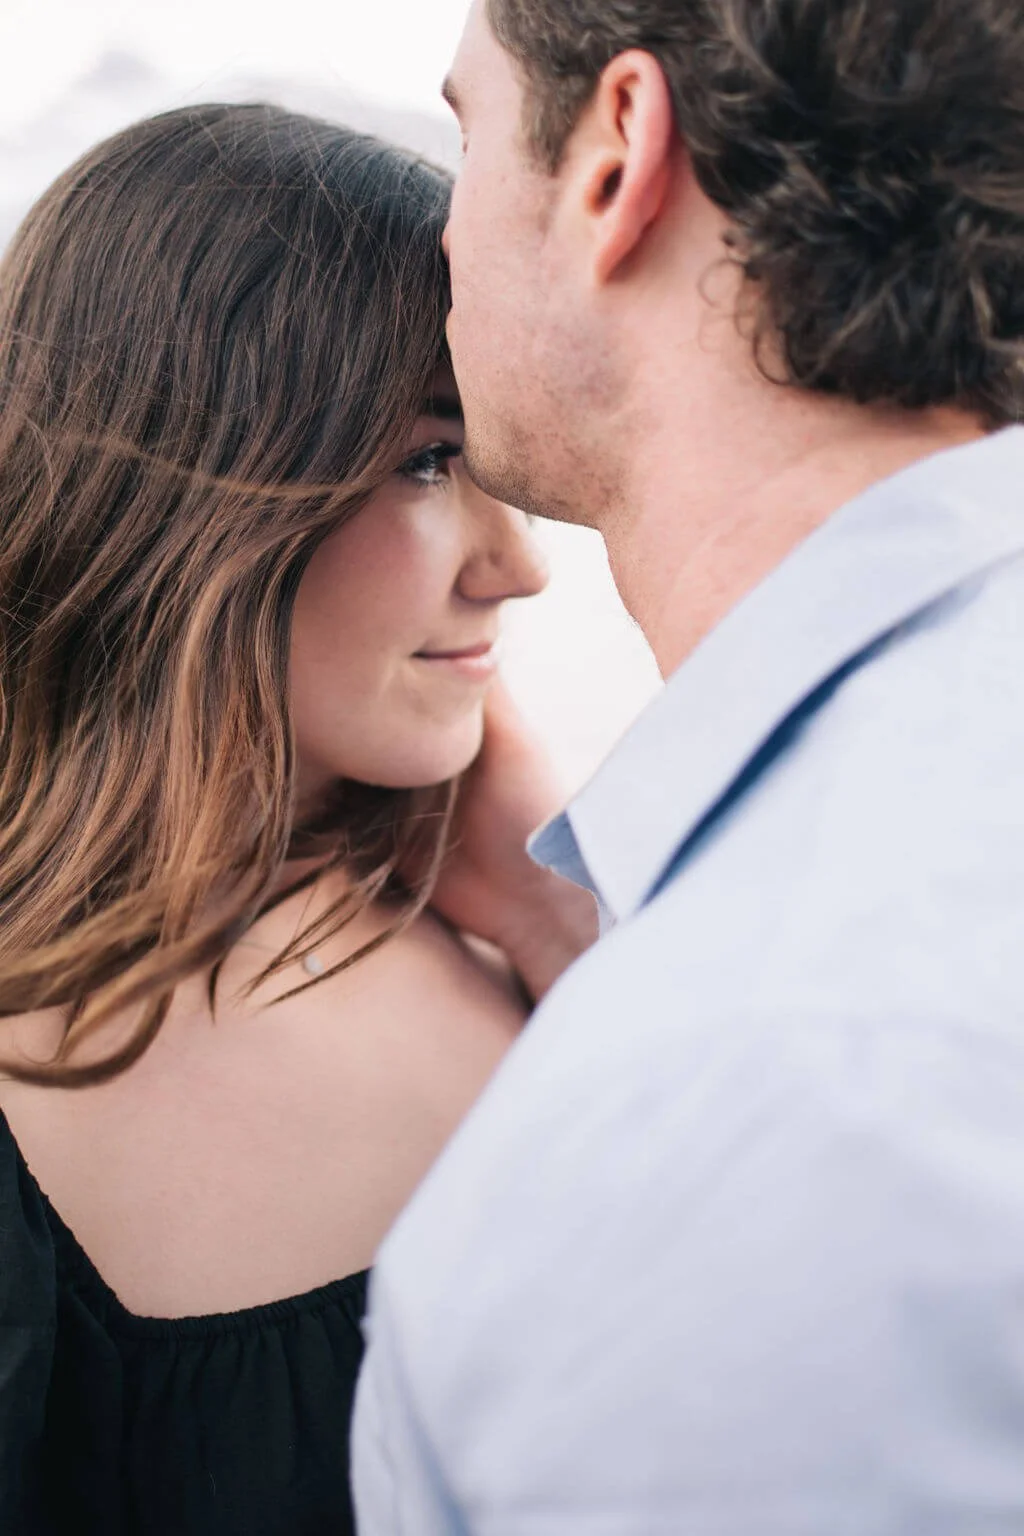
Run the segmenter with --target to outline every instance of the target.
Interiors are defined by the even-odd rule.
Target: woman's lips
[[[415,658],[440,671],[476,682],[490,681],[496,671],[498,660],[497,641],[487,641],[471,647],[447,650],[433,650],[416,653]]]

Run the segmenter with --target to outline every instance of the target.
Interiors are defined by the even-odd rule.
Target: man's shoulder
[[[1017,555],[964,582],[884,635],[844,671],[835,698],[854,707],[844,718],[860,733],[869,749],[882,739],[898,760],[930,749],[933,729],[946,731],[946,756],[971,755],[974,744],[986,744],[997,751],[1024,736],[1024,719],[1018,710],[1006,710],[1024,697],[1024,555]],[[887,701],[896,699],[904,728],[900,730]]]
[[[792,1405],[803,1457],[842,1441],[816,1380],[826,1370],[836,1415],[857,1403],[854,1461],[887,1441],[877,1393],[884,1378],[928,1417],[934,1382],[902,1327],[902,1299],[914,1292],[928,1351],[951,1349],[948,1310],[968,1316],[994,1358],[1006,1358],[1020,1258],[1011,1234],[1024,1218],[1024,1039],[1018,1026],[1024,985],[1024,831],[1014,790],[1024,742],[1023,569],[1008,566],[901,627],[826,693],[770,762],[692,839],[658,893],[560,980],[383,1251],[378,1286],[401,1339],[417,1400],[470,1487],[482,1473],[511,1503],[527,1494],[543,1507],[567,1454],[597,1508],[622,1495],[616,1467],[628,1466],[646,1490],[710,1478],[738,1425],[716,1419],[716,1404],[736,1401],[726,1383],[749,1378],[749,1446],[767,1470],[798,1454],[783,1431]],[[684,1426],[667,1459],[634,1430],[628,1407],[643,1398],[650,1421]],[[793,1354],[786,1341],[811,1329],[818,1352]],[[622,1402],[600,1388],[606,1378],[625,1384]]]
[[[845,1003],[827,977],[753,971],[705,992],[692,966],[645,977],[630,964],[645,917],[616,935],[560,986],[384,1251],[379,1294],[400,1336],[413,1396],[462,1487],[488,1486],[498,1506],[557,1507],[560,1470],[570,1464],[582,1511],[637,1499],[650,1514],[710,1485],[739,1433],[757,1473],[826,1456],[852,1410],[851,1466],[876,1453],[896,1426],[882,1387],[930,1422],[934,1374],[927,1362],[939,1353],[957,1376],[960,1345],[972,1329],[992,1361],[1011,1359],[1020,1252],[1011,1235],[1024,1219],[1024,1041],[956,1004],[885,975]],[[672,1426],[672,1448],[653,1443],[643,1424]],[[917,1326],[906,1333],[902,1309],[912,1296]]]

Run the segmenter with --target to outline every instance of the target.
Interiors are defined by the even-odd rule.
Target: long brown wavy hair
[[[139,1058],[157,1034],[178,983],[208,973],[212,1000],[218,968],[231,946],[280,895],[290,858],[312,859],[313,874],[342,865],[352,874],[348,895],[268,965],[265,976],[306,953],[382,893],[404,890],[401,924],[425,906],[447,834],[454,786],[408,793],[340,783],[329,805],[298,821],[287,685],[292,606],[311,554],[395,470],[444,350],[449,285],[440,242],[451,191],[447,175],[378,140],[270,107],[213,105],[172,112],[121,132],[77,162],[34,206],[0,265],[0,1016],[57,1008],[67,1022],[53,1061],[4,1063],[14,1078],[75,1088],[111,1078]],[[111,1020],[128,1018],[131,1031],[108,1053],[80,1060],[78,1047]],[[425,873],[409,887],[398,876],[411,861]]]

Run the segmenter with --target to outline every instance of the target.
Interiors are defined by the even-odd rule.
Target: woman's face
[[[522,513],[499,504],[472,486],[461,465],[462,423],[454,388],[449,383],[417,423],[403,466],[360,512],[322,544],[311,561],[297,594],[290,657],[291,710],[297,745],[300,795],[307,799],[341,777],[398,789],[436,784],[463,772],[478,752],[482,738],[484,697],[495,674],[502,604],[509,599],[536,594],[546,585],[545,566]]]

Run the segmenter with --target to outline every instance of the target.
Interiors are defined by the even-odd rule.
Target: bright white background
[[[219,0],[0,0],[0,57],[3,61],[3,89],[0,93],[0,127],[18,124],[52,100],[107,49],[116,48],[140,55],[189,90],[228,71],[262,71],[333,79],[385,104],[437,111],[439,85],[457,42],[468,6],[467,0]]]
[[[0,245],[31,201],[63,167],[97,139],[138,117],[191,100],[270,99],[385,133],[441,159],[452,160],[458,144],[437,92],[458,40],[470,0],[105,0],[0,0]],[[552,564],[553,582],[545,596],[510,613],[505,674],[527,713],[552,745],[568,788],[577,787],[650,696],[658,681],[648,650],[615,596],[599,539],[578,530],[544,524],[539,530]]]

